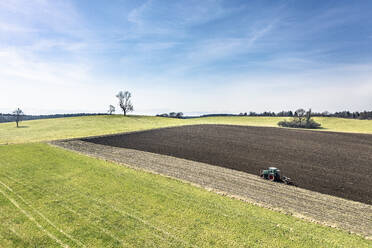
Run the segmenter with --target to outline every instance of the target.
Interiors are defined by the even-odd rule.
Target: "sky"
[[[131,91],[135,114],[156,114],[173,111],[193,115],[213,113],[230,113],[293,110],[300,108],[311,108],[315,111],[355,111],[372,110],[372,1],[352,1],[346,0],[322,1],[208,0],[129,0],[125,1],[75,0],[0,0],[0,112],[7,113],[19,107],[27,114],[40,114],[94,112],[106,112],[110,103],[120,112],[115,95],[122,90]]]

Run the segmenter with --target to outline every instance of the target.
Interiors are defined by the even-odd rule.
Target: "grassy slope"
[[[354,235],[318,225],[239,201],[224,197],[178,181],[160,176],[130,169],[111,163],[87,157],[43,144],[23,144],[21,145],[4,145],[0,147],[0,246],[5,247],[16,246],[31,247],[35,245],[48,247],[59,246],[57,241],[74,247],[82,244],[94,247],[112,247],[121,245],[143,247],[187,247],[192,245],[202,247],[365,247],[371,247],[371,242]]]
[[[0,144],[11,143],[40,142],[40,141],[89,136],[133,131],[172,126],[194,124],[229,124],[242,125],[265,126],[277,126],[277,121],[284,119],[280,117],[215,117],[188,119],[184,120],[167,118],[139,116],[132,116],[128,117],[118,116],[94,116],[92,117],[78,117],[54,119],[35,120],[22,122],[22,128],[16,128],[14,123],[4,123],[0,124]],[[372,121],[364,120],[357,120],[334,118],[314,118],[321,123],[325,131],[336,131],[349,132],[372,133]]]

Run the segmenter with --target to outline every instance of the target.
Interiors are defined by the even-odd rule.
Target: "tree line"
[[[0,113],[0,123],[10,122],[14,122],[16,117],[18,116],[22,120],[29,120],[46,119],[57,118],[72,117],[87,116],[106,115],[105,113],[84,113],[64,114],[60,114],[40,115],[36,115],[18,114],[18,115],[13,113],[9,114],[10,113]]]
[[[325,112],[312,112],[311,116],[316,117],[337,117],[341,118],[360,119],[372,119],[372,111],[355,112],[345,111],[331,113],[327,111],[323,111]],[[295,111],[281,111],[276,113],[274,112],[266,111],[260,113],[252,112],[246,113],[248,112],[242,113],[240,113],[239,116],[264,116],[271,117],[269,116],[275,117],[273,116],[284,117],[291,117],[295,116]]]
[[[163,117],[178,118],[183,118],[183,113],[181,112],[171,112],[169,113],[158,114],[155,116],[159,117]]]

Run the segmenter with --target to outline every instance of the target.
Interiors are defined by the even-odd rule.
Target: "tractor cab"
[[[288,185],[292,185],[296,186],[293,181],[289,178],[281,175],[280,170],[275,167],[269,167],[268,169],[260,171],[260,176],[265,179],[272,181],[284,183]]]
[[[270,167],[266,170],[262,170],[260,174],[261,177],[265,179],[267,179],[273,181],[281,181],[281,179],[280,170],[275,167]]]

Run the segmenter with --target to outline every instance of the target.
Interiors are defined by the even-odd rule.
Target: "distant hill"
[[[107,115],[104,113],[76,113],[74,114],[62,114],[42,115],[24,115],[22,120],[27,120],[46,119],[56,118],[73,117],[84,116],[88,116]],[[0,123],[10,122],[14,121],[14,115],[12,114],[4,114],[0,113]]]
[[[204,117],[221,117],[244,116],[252,116],[257,117],[261,116],[272,117],[291,117],[294,115],[292,111],[282,111],[277,113],[273,112],[266,112],[258,113],[254,112],[234,114],[226,114],[222,113],[218,114],[206,114],[198,116],[184,116],[182,112],[176,113],[174,112],[155,115],[161,117],[166,117],[184,119],[188,119]],[[331,113],[326,111],[321,113],[312,113],[312,117],[333,117],[353,119],[372,119],[372,111],[354,112],[346,111]],[[23,120],[51,119],[54,118],[75,117],[84,116],[94,116],[107,115],[107,113],[77,113],[73,114],[62,114],[40,115],[24,115]],[[14,114],[8,114],[0,113],[0,123],[10,122],[14,121]]]

